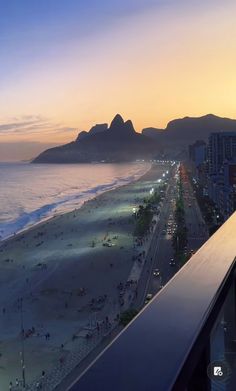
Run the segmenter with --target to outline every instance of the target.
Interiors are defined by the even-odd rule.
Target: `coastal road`
[[[173,195],[175,190],[176,182],[175,173],[176,175],[176,169],[174,169],[170,178],[165,199],[162,206],[159,218],[146,259],[141,278],[140,278],[138,286],[138,294],[134,306],[141,309],[148,293],[154,294],[158,292],[160,286],[165,284],[176,272],[175,267],[171,267],[169,263],[173,255],[171,235],[166,234],[166,225],[169,218],[174,212],[174,208]],[[160,272],[160,277],[153,277],[153,271],[158,268]]]
[[[145,301],[147,294],[155,295],[160,289],[164,285],[171,279],[178,270],[177,266],[170,266],[170,260],[174,257],[172,245],[172,236],[166,229],[168,221],[173,218],[176,198],[176,177],[175,179],[176,170],[173,170],[171,178],[170,178],[165,200],[163,204],[158,223],[151,243],[142,275],[139,282],[137,300],[135,304],[137,308],[141,308]],[[208,238],[208,231],[203,219],[194,193],[188,177],[186,176],[183,182],[184,197],[185,217],[186,223],[188,230],[188,243],[187,247],[188,251],[199,249]],[[160,273],[160,276],[154,276],[153,273],[155,269],[159,269]]]

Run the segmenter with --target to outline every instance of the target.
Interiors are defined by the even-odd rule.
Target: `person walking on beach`
[[[64,363],[64,357],[60,357],[59,361],[62,366]]]
[[[42,374],[42,378],[46,377],[45,376],[45,371],[43,369]]]
[[[42,389],[42,384],[39,382],[37,382],[36,385],[36,389],[37,391],[41,389]]]

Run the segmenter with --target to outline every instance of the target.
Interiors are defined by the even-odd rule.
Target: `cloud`
[[[16,137],[23,136],[40,136],[40,138],[45,136],[56,135],[60,135],[76,131],[76,128],[69,127],[65,127],[65,126],[59,123],[53,123],[47,118],[37,115],[29,116],[25,116],[10,118],[7,120],[0,120],[0,136],[16,136]]]
[[[13,117],[0,120],[0,161],[9,161],[30,160],[44,150],[67,142],[66,138],[70,141],[74,139],[77,133],[76,128],[66,127],[60,123],[54,123],[47,118],[39,115],[26,115],[28,116]]]

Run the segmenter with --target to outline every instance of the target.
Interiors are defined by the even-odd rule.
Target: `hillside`
[[[109,129],[106,124],[97,125],[88,132],[81,132],[78,136],[76,140],[68,144],[58,147],[46,150],[33,160],[33,163],[75,163],[98,162],[102,161],[109,162],[114,162],[131,161],[139,159],[148,159],[158,154],[158,143],[145,136],[135,131],[132,122],[129,120],[125,122],[121,116],[117,114],[111,123]]]
[[[189,146],[188,145],[199,139],[207,141],[208,137],[211,132],[228,131],[236,131],[236,120],[233,119],[223,118],[210,114],[204,116],[195,118],[187,117],[170,121],[165,129],[147,128],[142,130],[142,134],[156,141],[160,142],[162,146],[174,144],[173,145]]]

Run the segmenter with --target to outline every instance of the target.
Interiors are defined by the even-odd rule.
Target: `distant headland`
[[[43,152],[32,161],[32,163],[80,163],[103,162],[122,162],[156,158],[165,153],[176,155],[197,139],[206,140],[211,132],[226,131],[236,131],[236,120],[227,118],[223,118],[210,114],[200,117],[187,117],[170,121],[165,129],[159,129],[152,127],[143,129],[141,134],[135,131],[131,120],[124,121],[121,115],[117,114],[112,121],[109,127],[107,123],[94,125],[89,131],[83,131],[79,133],[76,140],[61,146],[48,149]]]

